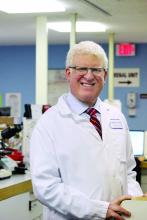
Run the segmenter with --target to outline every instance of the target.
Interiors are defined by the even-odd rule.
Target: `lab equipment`
[[[134,156],[136,157],[140,156],[144,156],[144,143],[145,135],[143,130],[130,130],[130,134],[133,150]]]

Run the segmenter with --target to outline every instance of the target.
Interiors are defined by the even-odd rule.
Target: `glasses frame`
[[[89,67],[75,66],[70,66],[68,67],[75,70],[77,74],[81,74],[84,75],[88,73],[89,71],[94,75],[101,75],[102,73],[107,71],[105,68],[101,67]]]

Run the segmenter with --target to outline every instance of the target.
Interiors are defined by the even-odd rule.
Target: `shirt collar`
[[[79,115],[86,111],[89,106],[79,100],[70,92],[69,92],[66,98],[67,103],[72,111],[78,114]],[[94,106],[93,106],[99,113],[101,112],[100,109],[100,99],[98,98]]]

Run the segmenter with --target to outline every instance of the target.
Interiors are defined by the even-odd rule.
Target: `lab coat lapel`
[[[72,117],[77,123],[83,121],[85,121],[85,119],[80,115],[73,113],[67,104],[64,99],[64,95],[62,96],[58,99],[58,104],[57,102],[58,109],[60,113],[63,117]]]
[[[106,141],[106,137],[109,127],[110,113],[110,107],[101,101],[100,102],[101,115],[101,119],[102,133],[104,143]]]

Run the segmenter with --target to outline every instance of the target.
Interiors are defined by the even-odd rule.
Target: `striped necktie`
[[[86,111],[86,112],[90,117],[90,122],[92,123],[99,134],[102,140],[102,130],[101,125],[99,120],[97,119],[96,114],[98,111],[94,108],[88,108]]]

